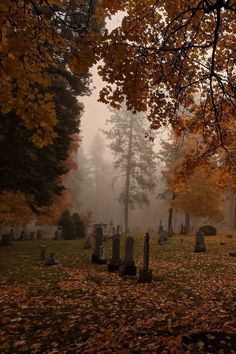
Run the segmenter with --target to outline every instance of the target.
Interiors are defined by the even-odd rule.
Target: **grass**
[[[134,278],[122,278],[115,274],[107,273],[105,265],[95,265],[90,262],[92,250],[83,250],[84,240],[64,241],[42,240],[15,242],[13,247],[0,248],[0,353],[26,352],[31,353],[138,353],[146,352],[163,353],[173,352],[181,353],[187,350],[180,345],[180,336],[199,330],[222,330],[234,332],[236,327],[235,316],[236,311],[235,298],[235,288],[236,258],[229,257],[228,253],[236,248],[236,236],[229,240],[225,233],[214,237],[206,237],[207,253],[199,254],[193,253],[195,240],[193,235],[184,237],[175,236],[164,246],[157,245],[157,235],[153,234],[150,241],[150,266],[153,272],[153,282],[149,284],[138,284]],[[46,245],[47,252],[53,251],[59,262],[58,266],[46,267],[39,261],[39,250],[42,243]],[[135,259],[138,267],[142,267],[143,239],[145,234],[135,233]],[[105,248],[107,258],[111,257],[111,241],[106,241]],[[124,238],[121,238],[121,254],[124,255]],[[225,241],[225,245],[220,245],[221,240]]]

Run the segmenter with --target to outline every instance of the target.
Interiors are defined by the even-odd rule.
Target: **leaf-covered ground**
[[[201,352],[224,353],[236,353],[236,258],[228,256],[229,252],[236,250],[236,235],[231,239],[224,234],[206,238],[207,254],[194,254],[194,236],[185,236],[182,243],[180,236],[175,236],[164,246],[157,245],[156,235],[151,235],[151,257],[150,266],[153,271],[153,282],[149,284],[138,284],[135,278],[121,278],[117,274],[106,272],[106,266],[90,264],[91,250],[83,250],[83,241],[33,241],[15,242],[13,247],[0,249],[0,353],[161,353],[196,353]],[[42,242],[47,245],[47,251],[54,250],[60,265],[45,268],[39,261],[39,247]],[[142,266],[143,235],[135,234],[135,257],[137,266]],[[111,255],[111,240],[105,244],[107,255]],[[192,335],[200,332],[205,333],[193,339]],[[222,239],[226,243],[220,246]]]

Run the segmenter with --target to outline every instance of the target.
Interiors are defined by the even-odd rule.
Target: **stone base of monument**
[[[59,263],[54,259],[48,259],[47,261],[46,259],[45,266],[51,266],[56,265]]]
[[[102,265],[107,263],[107,260],[105,259],[100,259],[100,257],[94,254],[92,254],[91,261],[91,263],[95,264],[99,264]]]
[[[206,252],[206,246],[204,245],[196,245],[195,247],[195,251],[194,249],[195,253],[201,253]]]
[[[146,270],[142,268],[140,270],[139,268],[139,273],[138,282],[143,283],[147,283],[152,281],[152,270]]]
[[[137,271],[137,269],[135,265],[132,265],[123,263],[123,264],[120,265],[119,270],[119,275],[122,276],[135,276]]]
[[[120,263],[112,263],[111,261],[107,263],[107,268],[108,272],[114,272],[119,271],[120,265]]]
[[[231,252],[230,251],[229,256],[234,257],[236,257],[236,252]]]

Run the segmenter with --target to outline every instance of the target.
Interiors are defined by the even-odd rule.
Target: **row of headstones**
[[[125,239],[125,253],[124,258],[125,259],[121,260],[120,255],[120,238],[119,227],[117,227],[116,234],[113,235],[112,240],[112,257],[107,261],[104,254],[103,235],[103,228],[98,223],[95,227],[95,246],[91,258],[91,263],[98,264],[107,264],[107,268],[108,272],[117,272],[118,270],[120,276],[136,276],[137,270],[134,259],[134,241],[133,237],[129,236]],[[152,282],[152,271],[149,267],[149,233],[146,233],[144,242],[143,259],[143,267],[139,271],[138,282]]]
[[[20,241],[27,240],[31,240],[35,239],[35,235],[38,240],[42,239],[43,234],[41,229],[37,230],[37,233],[34,232],[26,233],[26,231],[22,230],[18,239]],[[12,229],[9,233],[5,234],[2,235],[1,238],[0,246],[4,247],[11,246],[14,239],[14,233]]]

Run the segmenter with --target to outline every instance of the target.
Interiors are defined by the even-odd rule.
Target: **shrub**
[[[204,233],[206,237],[207,236],[215,236],[217,232],[216,228],[214,226],[208,225],[203,225],[205,226],[201,226],[199,229],[199,231]]]
[[[76,225],[74,219],[70,214],[68,210],[64,211],[66,212],[63,212],[59,221],[58,225],[61,226],[62,230],[62,238],[68,240],[75,239],[77,235],[76,230]]]

